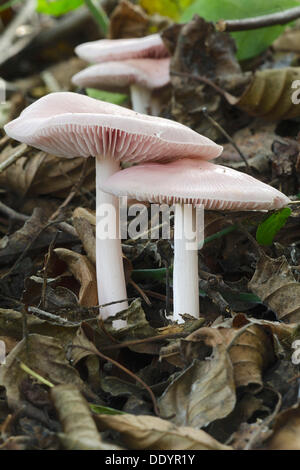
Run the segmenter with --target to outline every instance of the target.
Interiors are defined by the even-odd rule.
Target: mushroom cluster
[[[86,157],[94,155],[96,162],[96,263],[99,305],[101,305],[127,298],[119,233],[118,198],[101,190],[108,178],[119,170],[121,161],[133,163],[166,162],[180,159],[186,156],[197,159],[213,159],[221,153],[222,147],[185,126],[174,121],[137,113],[131,110],[82,95],[68,92],[60,92],[47,95],[26,108],[19,117],[6,125],[5,130],[10,137],[55,155],[69,158],[79,156]],[[114,210],[111,221],[113,236],[104,236],[102,232],[103,210]],[[127,307],[127,302],[111,305],[101,309],[101,317],[106,318]]]
[[[170,61],[168,52],[159,34],[154,34],[143,38],[123,39],[110,40],[106,39],[85,43],[76,47],[75,51],[78,56],[86,61],[96,63],[73,76],[72,80],[74,84],[80,87],[90,87],[115,92],[126,92],[130,90],[132,108],[137,112],[147,114],[158,115],[160,110],[159,100],[153,92],[166,86],[170,81],[169,69]]]

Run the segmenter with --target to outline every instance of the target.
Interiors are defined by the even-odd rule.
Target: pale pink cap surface
[[[18,118],[7,124],[4,128],[8,135],[17,140],[55,155],[66,157],[82,156],[86,157],[99,155],[103,158],[108,158],[118,161],[168,161],[184,157],[210,159],[217,157],[222,152],[222,147],[185,126],[174,121],[162,118],[144,115],[122,107],[71,92],[60,92],[47,95],[34,103],[24,110]]]
[[[95,62],[95,63],[136,58],[159,58],[168,57],[169,55],[168,51],[163,42],[159,34],[154,34],[141,38],[117,39],[105,39],[84,43],[75,48],[75,53],[81,58],[89,62]]]
[[[133,84],[137,84],[151,90],[165,86],[170,82],[170,76],[169,72],[170,58],[163,59],[133,59],[121,61],[107,62],[90,66],[76,74],[72,78],[72,82],[79,87],[92,87],[110,91],[123,91],[128,88]]]
[[[162,203],[188,203],[196,205],[203,205],[205,209],[220,210],[266,210],[277,209],[285,206],[290,202],[289,198],[279,191],[264,183],[250,176],[227,167],[200,160],[181,159],[167,164],[152,163],[135,166],[118,172],[111,176],[103,183],[102,190],[117,196],[125,196],[142,201]]]

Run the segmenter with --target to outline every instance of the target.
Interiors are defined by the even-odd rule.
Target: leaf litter
[[[0,134],[0,339],[6,345],[6,363],[0,366],[0,449],[194,450],[275,449],[299,449],[299,353],[300,344],[299,233],[299,106],[291,106],[291,83],[299,78],[300,51],[298,46],[299,24],[287,30],[268,51],[247,62],[237,62],[235,41],[230,34],[217,31],[214,25],[197,16],[185,24],[174,24],[168,16],[178,19],[190,2],[180,2],[174,11],[168,11],[168,2],[161,2],[159,11],[155,11],[152,2],[140,1],[138,6],[123,0],[110,13],[109,38],[139,37],[164,29],[162,36],[171,55],[171,85],[164,92],[163,116],[174,119],[224,144],[225,151],[218,161],[230,167],[253,172],[254,176],[282,190],[295,202],[285,214],[240,213],[230,214],[207,211],[205,219],[205,243],[199,258],[201,319],[196,320],[186,315],[182,325],[171,323],[172,287],[170,282],[173,260],[173,241],[144,239],[123,240],[122,245],[130,307],[115,316],[127,326],[115,331],[112,319],[98,321],[97,290],[95,267],[95,175],[93,159],[62,159],[19,145]],[[70,77],[86,65],[72,57],[73,50],[64,38],[64,48],[71,53],[62,61],[53,51],[45,38],[46,57],[42,61],[42,70],[22,76],[16,64],[17,76],[6,60],[7,80],[11,87],[7,120],[16,117],[30,101],[50,91],[53,83],[60,89],[71,90]],[[287,59],[282,66],[278,54],[294,53],[292,62]],[[213,121],[225,128],[231,139],[228,143]],[[96,39],[93,30],[84,28],[89,40]],[[25,62],[27,57],[30,40],[24,48]]]

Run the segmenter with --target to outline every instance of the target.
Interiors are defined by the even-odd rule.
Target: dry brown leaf
[[[214,348],[213,356],[204,361],[194,360],[190,366],[176,377],[159,399],[159,406],[162,414],[166,416],[176,416],[171,420],[177,425],[183,424],[199,428],[209,424],[211,422],[226,417],[234,408],[236,402],[235,389],[232,364],[228,354],[223,346],[219,345]]]
[[[237,106],[244,111],[253,116],[259,116],[270,120],[291,119],[300,116],[300,105],[292,102],[292,94],[296,91],[291,86],[294,80],[300,80],[300,67],[286,67],[278,69],[266,69],[258,71],[254,75],[251,83],[237,102]]]
[[[262,301],[276,314],[278,319],[287,323],[295,323],[300,322],[300,284],[296,281],[292,271],[284,255],[276,259],[271,258],[264,254],[258,260],[255,272],[249,283],[249,287],[252,292],[259,296]]]
[[[62,424],[64,433],[60,433],[59,436],[64,448],[68,450],[121,450],[119,447],[103,442],[92,417],[88,404],[76,386],[70,384],[57,386],[51,389],[51,395],[61,423]]]
[[[79,300],[79,304],[83,306],[88,307],[94,306],[98,304],[97,283],[96,274],[95,269],[90,260],[85,256],[64,248],[56,248],[54,251],[59,258],[66,263],[69,269],[73,275],[80,284]]]
[[[2,365],[0,369],[0,385],[5,387],[7,397],[8,405],[13,408],[17,405],[20,399],[20,385],[27,375],[20,367],[20,361],[24,362],[27,366],[44,378],[55,384],[61,384],[70,383],[77,386],[82,390],[88,390],[84,383],[75,369],[70,366],[66,358],[66,354],[59,341],[53,338],[36,334],[31,334],[26,338],[19,342],[6,358],[6,364]]]
[[[187,337],[185,341],[199,341],[202,337],[208,345],[214,346],[221,343],[227,348],[229,347],[229,354],[233,367],[235,384],[237,388],[242,387],[248,387],[251,391],[256,393],[260,391],[263,385],[262,374],[275,360],[274,349],[271,336],[267,329],[262,326],[249,324],[247,319],[243,315],[239,315],[232,321],[232,328],[202,328]],[[244,331],[239,328],[249,325]]]
[[[275,40],[272,46],[275,50],[276,51],[282,51],[299,53],[300,51],[300,30],[298,29],[290,29],[292,30],[287,30]]]
[[[121,415],[97,415],[94,419],[107,429],[112,429],[121,433],[123,443],[131,449],[140,450],[231,450],[231,447],[221,444],[204,431],[184,426],[177,426],[165,420],[155,417],[142,415],[138,416],[127,414]]]
[[[27,195],[39,195],[50,194],[57,197],[66,197],[73,186],[79,180],[84,159],[79,157],[77,158],[61,158],[41,152],[36,152],[31,150],[0,174],[0,186],[13,191],[22,196]],[[94,189],[95,185],[95,163],[94,158],[90,157],[87,162],[86,169],[86,175],[81,190],[90,191]],[[8,146],[1,152],[0,159],[0,163],[4,161],[15,151],[15,147]]]
[[[110,18],[110,23],[108,36],[110,39],[123,38],[142,37],[147,35],[147,31],[149,23],[149,18],[145,12],[140,6],[134,5],[126,0],[121,0],[118,5],[114,10]]]
[[[82,242],[84,249],[89,259],[95,267],[96,263],[96,250],[95,227],[95,218],[91,212],[85,209],[81,208],[77,208],[73,213],[73,224],[79,237]],[[93,223],[90,222],[91,218]]]
[[[300,450],[300,408],[298,404],[296,407],[286,410],[279,414],[276,418],[273,434],[267,443],[267,450]]]

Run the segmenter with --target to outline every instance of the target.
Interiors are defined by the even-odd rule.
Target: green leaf
[[[83,4],[84,0],[37,0],[37,5],[36,10],[37,12],[49,15],[58,16],[62,15],[68,12],[76,9]]]
[[[139,0],[139,3],[144,10],[151,15],[157,13],[163,16],[169,17],[177,21],[185,10],[194,0]]]
[[[91,88],[87,88],[86,91],[87,95],[93,98],[104,101],[119,105],[123,104],[127,99],[129,97],[125,94],[108,92],[103,90],[99,90]]]
[[[264,15],[281,11],[298,6],[299,6],[299,0],[238,0],[196,0],[192,5],[185,10],[180,19],[181,22],[189,22],[196,13],[206,20],[215,22],[222,19],[225,20],[246,18]],[[235,40],[238,48],[237,56],[239,60],[247,59],[256,56],[267,48],[284,30],[285,26],[278,25],[270,27],[249,31],[231,33]]]
[[[117,415],[124,414],[125,414],[124,412],[108,407],[90,403],[89,405],[91,410],[96,414]]]
[[[256,239],[259,244],[266,246],[271,245],[276,234],[285,224],[292,211],[290,208],[284,208],[271,215],[258,226],[256,233]]]

